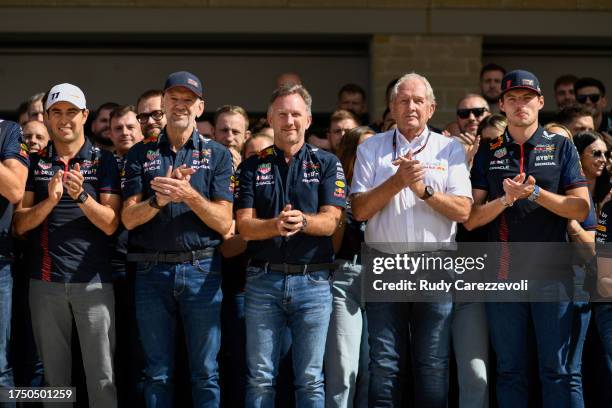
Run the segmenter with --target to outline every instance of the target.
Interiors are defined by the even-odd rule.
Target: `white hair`
[[[399,88],[403,82],[410,80],[417,80],[421,81],[424,85],[426,89],[426,97],[429,102],[434,103],[435,101],[435,96],[432,88],[429,82],[425,77],[414,72],[413,72],[402,75],[398,80],[392,89],[390,96],[390,101],[392,101],[396,98],[399,91]]]

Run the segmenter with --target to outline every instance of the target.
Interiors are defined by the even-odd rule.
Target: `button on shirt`
[[[507,132],[498,139],[482,145],[475,157],[471,174],[473,188],[488,191],[488,200],[494,200],[504,195],[503,182],[504,178],[512,178],[523,171],[528,176],[533,176],[540,188],[550,192],[563,195],[565,191],[586,185],[586,180],[582,171],[577,150],[570,140],[560,135],[549,133],[538,127],[533,136],[521,145],[516,143]],[[489,242],[566,242],[567,219],[557,215],[534,202],[523,199],[515,202],[513,206],[506,209],[494,220],[487,225]]]
[[[0,120],[0,161],[4,161],[10,159],[15,159],[27,167],[29,163],[27,151],[27,147],[22,142],[22,132],[20,126],[14,122]],[[12,239],[10,233],[12,218],[14,207],[4,196],[0,196],[0,256],[10,256]]]
[[[264,149],[260,154],[252,157],[243,162],[237,172],[235,203],[237,209],[254,208],[259,219],[274,219],[288,203],[294,208],[308,214],[316,214],[322,206],[329,205],[345,208],[346,200],[346,188],[344,172],[340,163],[336,156],[305,143],[288,164],[284,152],[275,146]],[[290,237],[275,237],[268,240],[248,241],[248,253],[253,260],[274,263],[304,264],[332,262],[334,257],[331,237],[312,236],[299,232]]]
[[[368,139],[358,147],[351,192],[352,194],[367,192],[382,184],[397,172],[398,166],[392,164],[395,158],[406,155],[410,150],[414,152],[424,148],[414,156],[425,170],[424,184],[433,187],[434,191],[452,195],[471,197],[471,187],[464,149],[458,141],[426,129],[410,143],[397,129],[378,134]],[[368,243],[386,243],[453,242],[456,231],[456,223],[434,210],[424,201],[418,198],[407,186],[393,197],[388,204],[367,222],[364,240]]]
[[[28,233],[30,248],[28,259],[31,278],[45,281],[74,283],[111,282],[111,270],[109,260],[109,237],[89,220],[75,201],[64,191],[62,197],[43,223]],[[77,155],[67,163],[60,161],[52,142],[38,154],[32,154],[26,190],[34,193],[34,205],[48,198],[48,183],[57,171],[62,170],[66,173],[73,169],[75,164],[79,163],[81,173],[84,177],[83,189],[94,199],[99,202],[101,193],[120,194],[119,172],[113,155],[92,145],[87,138]]]
[[[171,166],[175,169],[184,164],[196,170],[189,181],[193,188],[208,200],[233,201],[232,166],[232,158],[227,148],[216,142],[202,136],[195,130],[187,141],[177,152],[173,152],[165,131],[160,134],[158,138],[149,138],[132,147],[128,152],[125,168],[125,181],[122,192],[124,200],[137,194],[141,194],[144,202],[155,193],[150,184],[155,177],[166,175],[167,169]],[[221,235],[206,225],[191,209],[186,203],[170,203],[165,206],[148,222],[129,232],[129,252],[181,252],[198,250],[217,246],[221,241]]]

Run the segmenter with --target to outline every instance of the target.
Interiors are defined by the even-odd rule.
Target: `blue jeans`
[[[327,332],[330,318],[332,300],[329,271],[319,271],[298,275],[288,275],[278,272],[273,272],[260,267],[248,267],[247,272],[246,297],[247,358],[248,378],[246,400],[246,407],[274,407],[275,388],[282,338],[286,327],[290,328],[292,339],[292,353],[295,381],[296,407],[324,407],[325,397],[323,378],[323,362]]]
[[[11,325],[12,286],[11,264],[8,259],[0,259],[0,388],[6,388],[14,386],[13,372],[9,360],[9,345]],[[14,407],[16,404],[8,403],[0,403],[0,406],[4,408]]]
[[[540,381],[542,386],[543,407],[547,408],[572,407],[572,402],[571,347],[575,313],[573,303],[569,302],[525,303],[486,303],[488,323],[492,344],[497,356],[497,399],[500,408],[528,407],[528,363],[527,359],[529,347],[528,336],[528,328],[532,320],[536,339]]]
[[[220,402],[218,379],[217,355],[220,347],[220,311],[222,298],[219,256],[215,254],[213,258],[202,259],[193,263],[170,264],[166,263],[139,263],[136,270],[135,291],[136,317],[145,359],[145,384],[144,391],[147,407],[173,407],[173,389],[175,338],[178,312],[180,313],[185,331],[191,378],[193,407],[218,407]]]
[[[593,304],[594,313],[597,327],[606,356],[605,356],[608,372],[606,376],[608,379],[612,378],[612,303],[601,303],[597,302]],[[603,390],[603,397],[607,404],[612,404],[612,380]]]
[[[449,297],[449,301],[414,303],[383,303],[367,302],[366,309],[368,324],[370,351],[370,375],[369,406],[374,407],[393,407],[410,406],[434,408],[439,407],[446,408],[448,396],[448,380],[452,311],[453,305]],[[414,404],[407,400],[404,393],[408,386],[406,378],[408,355],[410,349],[412,359],[415,395]]]

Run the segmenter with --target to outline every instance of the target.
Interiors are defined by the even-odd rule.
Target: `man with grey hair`
[[[27,115],[28,121],[33,121],[44,122],[44,118],[43,99],[46,93],[42,92],[34,95],[29,98],[28,102]]]
[[[287,327],[291,330],[297,407],[323,407],[325,402],[322,366],[331,308],[330,270],[334,269],[334,254],[331,237],[338,225],[345,202],[346,186],[341,164],[334,155],[305,143],[305,133],[311,122],[311,97],[301,85],[280,86],[274,93],[268,111],[268,120],[274,130],[274,145],[244,161],[238,169],[235,194],[237,228],[242,236],[247,239],[250,262],[247,272],[245,313],[246,317],[248,378],[246,404],[250,407],[268,407],[274,405],[275,385],[282,334]]]
[[[398,128],[371,137],[358,147],[351,190],[353,217],[360,221],[366,221],[365,243],[400,243],[404,244],[453,242],[458,222],[463,222],[468,218],[471,207],[471,187],[463,148],[457,140],[431,131],[426,124],[435,113],[436,103],[432,88],[426,78],[414,73],[401,76],[391,92],[390,108]],[[407,355],[412,350],[415,391],[414,402],[417,407],[447,407],[448,369],[452,307],[451,295],[443,295],[431,302],[416,303],[382,302],[366,302],[370,348],[370,375],[369,406],[403,406],[406,372]]]

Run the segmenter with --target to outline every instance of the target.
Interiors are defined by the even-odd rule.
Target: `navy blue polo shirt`
[[[538,127],[533,136],[522,145],[515,143],[506,130],[503,136],[481,146],[475,158],[471,173],[472,188],[488,191],[488,200],[494,200],[504,195],[503,182],[504,178],[512,178],[522,172],[535,178],[537,185],[542,189],[562,195],[568,190],[587,185],[576,148],[570,140],[560,135],[549,133]],[[486,226],[489,241],[496,242],[566,242],[567,219],[557,215],[534,202],[523,199],[515,202],[513,206],[504,210],[498,217]]]
[[[343,169],[337,157],[332,154],[305,143],[288,164],[286,162],[284,152],[275,146],[264,149],[259,155],[253,156],[242,163],[237,172],[235,195],[236,209],[255,208],[258,219],[274,219],[288,203],[294,208],[308,214],[317,214],[321,206],[328,205],[346,207],[346,184]],[[316,237],[299,232],[290,237],[275,237],[267,240],[249,241],[247,250],[252,260],[274,263],[303,264],[332,262],[334,258],[331,237]]]
[[[112,258],[114,262],[124,263],[127,255],[128,235],[128,231],[120,221],[120,223],[117,230],[113,236],[111,243]],[[117,165],[120,177],[121,187],[123,188],[125,181],[125,170],[124,170],[126,158],[125,156],[121,156],[115,153],[114,155]]]
[[[204,197],[209,200],[233,201],[232,164],[231,154],[225,146],[202,136],[195,129],[192,135],[176,153],[172,150],[164,129],[158,138],[149,138],[133,146],[128,152],[125,167],[125,182],[122,190],[123,200],[138,194],[142,194],[142,201],[146,200],[155,193],[150,184],[155,177],[166,175],[167,169],[171,166],[175,169],[184,164],[198,171],[190,177],[190,185]],[[145,252],[178,252],[191,251],[219,245],[222,238],[220,234],[207,226],[185,203],[171,203],[160,210],[150,221],[129,232],[129,251],[134,253]]]
[[[15,159],[27,167],[29,163],[27,151],[27,147],[23,144],[21,127],[16,122],[0,120],[0,161],[4,161],[10,159]],[[4,196],[0,196],[0,256],[10,256],[12,245],[12,240],[10,230],[14,206]]]
[[[89,220],[68,193],[64,190],[62,197],[43,223],[28,233],[30,247],[29,258],[29,269],[31,278],[45,281],[70,283],[111,282],[111,270],[109,260],[109,237]],[[93,199],[99,202],[101,193],[120,194],[119,172],[113,154],[94,146],[86,137],[84,144],[74,158],[65,163],[58,157],[52,142],[44,149],[37,154],[32,154],[26,190],[34,193],[34,205],[48,198],[48,184],[55,173],[60,170],[68,173],[78,162],[84,178],[83,188]]]

